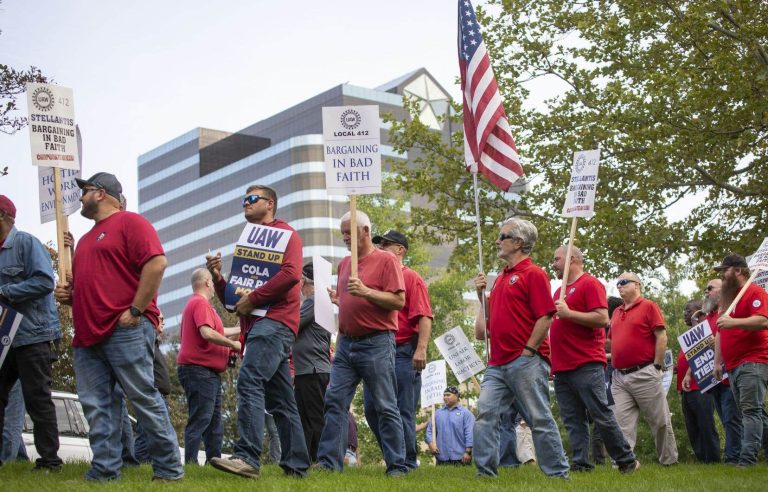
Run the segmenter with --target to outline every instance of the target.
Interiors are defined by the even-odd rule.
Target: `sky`
[[[161,1],[3,0],[0,4],[0,61],[19,70],[35,65],[58,84],[73,89],[76,120],[83,136],[83,176],[88,177],[99,171],[112,172],[121,182],[131,211],[137,211],[136,157],[198,126],[233,132],[279,112],[325,90],[345,82],[373,88],[423,66],[456,98],[460,96],[456,47],[456,2],[448,0],[327,1]],[[56,239],[55,223],[39,224],[37,170],[32,166],[27,128],[10,137],[0,133],[0,169],[9,166],[9,175],[0,177],[0,192],[10,197],[17,206],[17,228],[30,232],[45,242]],[[93,223],[75,213],[70,218],[70,227],[77,238],[87,231]],[[20,115],[26,115],[26,96],[19,99]]]

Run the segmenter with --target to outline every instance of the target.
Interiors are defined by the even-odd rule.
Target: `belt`
[[[622,374],[625,375],[633,373],[638,371],[654,363],[651,361],[646,363],[623,369],[615,369],[618,371]]]
[[[344,334],[345,337],[352,341],[361,341],[367,339],[384,334],[388,334],[391,330],[377,330],[367,334],[359,336],[353,336]]]

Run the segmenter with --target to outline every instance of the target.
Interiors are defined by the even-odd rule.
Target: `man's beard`
[[[87,201],[82,203],[81,208],[81,215],[89,219],[94,219],[98,210],[98,206],[95,202]]]
[[[721,305],[725,308],[729,307],[741,289],[742,285],[741,285],[737,276],[733,275],[728,277],[722,281],[721,294]]]
[[[718,308],[720,295],[710,295],[710,296],[703,299],[702,311],[708,314],[714,312]]]

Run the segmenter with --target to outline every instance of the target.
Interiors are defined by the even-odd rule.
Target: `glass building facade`
[[[399,120],[407,117],[402,100],[404,95],[418,99],[420,120],[437,131],[444,131],[438,117],[448,111],[449,96],[423,67],[374,89],[342,84],[234,133],[202,128],[196,128],[138,157],[138,186],[139,212],[155,226],[165,249],[168,264],[157,302],[164,313],[168,330],[173,332],[179,326],[181,313],[191,292],[189,280],[194,269],[205,265],[205,254],[221,251],[224,261],[223,270],[229,272],[234,246],[245,224],[240,200],[250,184],[262,184],[274,188],[278,195],[277,217],[289,223],[301,235],[305,262],[318,253],[334,263],[348,254],[339,234],[339,217],[348,210],[347,196],[328,196],[325,190],[325,170],[323,158],[322,107],[378,104],[381,114],[390,113]],[[382,157],[408,159],[408,155],[397,155],[388,144],[388,125],[380,121]]]

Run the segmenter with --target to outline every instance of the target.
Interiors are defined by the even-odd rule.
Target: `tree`
[[[768,3],[745,0],[655,1],[621,0],[598,2],[563,2],[551,0],[489,0],[487,10],[478,8],[478,16],[520,153],[527,158],[524,165],[532,191],[518,195],[500,193],[483,182],[481,215],[486,239],[495,231],[491,224],[512,213],[533,220],[541,232],[534,259],[544,260],[569,231],[560,215],[574,151],[601,147],[601,166],[595,217],[580,228],[579,243],[598,264],[591,266],[594,273],[611,277],[624,270],[647,272],[687,256],[702,277],[704,269],[730,250],[749,255],[758,246],[768,226],[768,186],[764,177],[768,171],[768,80]],[[469,176],[463,171],[462,140],[454,137],[451,146],[416,121],[393,124],[391,135],[395,150],[423,152],[416,167],[395,164],[399,187],[406,193],[427,196],[427,206],[411,208],[425,240],[462,242],[455,255],[466,259],[474,244]],[[561,90],[546,96],[542,104],[530,104],[531,91],[550,82],[558,83]],[[493,250],[486,244],[487,258]]]

